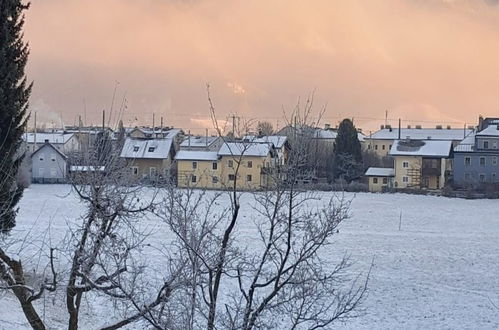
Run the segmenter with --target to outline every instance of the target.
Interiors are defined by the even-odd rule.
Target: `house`
[[[32,182],[37,183],[65,183],[67,176],[67,156],[63,153],[46,139],[44,143],[40,146],[31,154],[32,168]]]
[[[442,189],[452,169],[451,152],[452,154],[452,141],[420,140],[408,140],[398,140],[394,141],[389,153],[394,159],[394,168],[395,172],[394,185],[395,188],[432,189]]]
[[[178,187],[196,187],[212,189],[218,189],[222,188],[221,181],[220,182],[222,170],[218,151],[202,150],[186,150],[180,149],[175,157],[177,168],[177,183]]]
[[[124,159],[130,168],[132,179],[133,180],[160,181],[167,178],[171,175],[172,161],[174,158],[175,152],[173,146],[173,139],[169,138],[163,139],[140,139],[126,138],[120,154],[120,158]]]
[[[408,126],[399,130],[398,128],[393,128],[389,125],[386,126],[382,125],[380,130],[376,132],[364,137],[366,149],[371,151],[381,157],[388,156],[393,145],[396,140],[418,140],[423,141],[427,140],[444,141],[451,141],[453,146],[457,145],[473,130],[461,128],[459,129],[454,129],[450,126],[446,126],[446,128],[438,124],[435,128],[422,128],[419,124],[414,127]]]
[[[80,141],[76,134],[63,132],[37,133],[32,132],[30,133],[25,133],[22,137],[26,146],[26,150],[30,153],[34,152],[40,147],[45,145],[45,141],[47,141],[54,147],[63,154],[67,154],[73,152],[77,152],[80,148]]]
[[[369,167],[365,174],[368,179],[368,183],[369,191],[374,192],[380,192],[388,188],[393,188],[393,180],[395,176],[395,169],[391,168]]]
[[[496,186],[499,182],[497,174],[499,173],[499,118],[481,118],[476,132],[473,133],[466,137],[459,145],[454,148],[454,159],[453,180],[454,186],[463,187],[492,184]]]
[[[275,173],[277,161],[277,155],[272,144],[262,143],[232,142],[225,142],[218,152],[220,167],[220,180],[222,188],[229,187],[233,187],[235,180],[237,189],[250,190],[257,190],[268,186],[272,184],[272,177]]]

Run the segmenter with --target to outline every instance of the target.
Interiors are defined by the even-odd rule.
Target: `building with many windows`
[[[471,134],[458,145],[454,149],[454,160],[453,181],[455,186],[461,187],[465,187],[489,184],[495,185],[499,183],[498,177],[499,171],[499,118],[489,118],[481,119],[477,131]]]

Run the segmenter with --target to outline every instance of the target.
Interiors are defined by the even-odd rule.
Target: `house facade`
[[[380,192],[384,190],[384,189],[393,188],[394,184],[395,170],[392,168],[387,168],[371,167],[366,171],[365,175],[368,179],[368,183],[369,191],[374,192]]]
[[[25,133],[22,137],[26,147],[27,152],[32,153],[36,151],[40,147],[44,146],[46,140],[49,143],[59,151],[64,154],[67,154],[73,152],[78,152],[80,149],[80,141],[75,133],[70,133],[62,132],[58,132],[42,133]]]
[[[67,174],[67,157],[46,139],[44,144],[40,146],[31,154],[32,170],[31,176],[33,183],[62,183],[66,182]]]
[[[497,185],[499,181],[498,177],[499,173],[499,119],[491,118],[487,118],[480,123],[476,132],[470,135],[454,148],[454,160],[453,181],[455,186],[464,187],[482,185]]]
[[[126,161],[126,165],[130,168],[131,181],[147,181],[152,182],[165,180],[172,175],[172,163],[175,153],[173,146],[173,139],[140,139],[126,138],[119,157]]]

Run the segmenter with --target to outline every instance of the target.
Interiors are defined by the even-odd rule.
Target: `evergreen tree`
[[[29,49],[27,44],[23,40],[23,32],[24,18],[23,11],[29,8],[29,4],[24,4],[19,0],[0,0],[0,232],[7,232],[14,227],[17,210],[16,205],[22,196],[23,187],[17,184],[16,179],[18,170],[23,158],[23,153],[21,149],[22,137],[28,118],[27,113],[28,101],[33,83],[28,83],[24,70],[28,59]]]
[[[335,140],[334,157],[334,178],[336,179],[340,178],[349,182],[360,177],[362,170],[362,155],[361,146],[358,137],[358,133],[353,123],[350,119],[344,119],[339,126],[337,136]]]

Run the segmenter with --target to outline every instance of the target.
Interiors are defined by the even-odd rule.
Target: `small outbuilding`
[[[369,191],[374,192],[380,192],[384,189],[393,187],[393,180],[395,176],[395,170],[392,168],[387,168],[371,167],[366,171],[365,175],[368,179]]]

